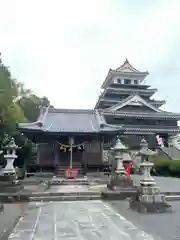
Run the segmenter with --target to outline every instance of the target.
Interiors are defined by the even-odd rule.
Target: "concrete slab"
[[[15,240],[52,240],[90,240],[90,239],[97,240],[101,239],[106,240],[153,240],[155,238],[134,226],[131,222],[127,221],[124,217],[114,211],[113,208],[99,200],[95,201],[90,201],[60,202],[38,203],[30,203],[25,215],[21,218],[8,239]]]

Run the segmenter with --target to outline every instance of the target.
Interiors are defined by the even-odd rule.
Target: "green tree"
[[[38,114],[39,116],[40,106],[49,106],[50,102],[46,97],[41,98],[32,93],[31,90],[25,88],[23,84],[19,82],[11,76],[11,73],[8,67],[4,65],[0,57],[0,150],[6,145],[7,141],[7,134],[9,137],[15,137],[16,144],[21,148],[18,151],[18,158],[15,162],[15,165],[20,166],[24,165],[24,161],[28,161],[32,154],[33,144],[22,134],[17,130],[17,123],[21,122],[30,121],[32,122],[37,120]],[[0,164],[2,164],[3,157],[1,154],[0,159]]]
[[[25,120],[24,115],[22,110],[19,106],[15,101],[19,94],[18,82],[13,78],[12,77],[9,68],[4,65],[1,59],[0,60],[0,142],[1,142],[5,132],[9,134],[16,129],[16,122],[23,121]]]
[[[18,102],[19,105],[22,110],[23,110],[24,114],[25,117],[27,121],[32,122],[36,121],[39,115],[40,107],[45,106],[49,106],[50,102],[46,97],[41,98],[35,95],[35,94],[31,94],[27,96],[23,96]]]

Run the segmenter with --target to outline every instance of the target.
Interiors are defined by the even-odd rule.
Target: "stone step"
[[[180,201],[180,195],[169,195],[165,197],[165,200],[169,202],[170,201]]]
[[[65,172],[61,171],[63,172],[59,171],[56,171],[55,174],[58,178],[58,176],[61,177],[65,177]],[[78,176],[82,176],[83,174],[83,172],[78,172]]]
[[[56,166],[56,170],[61,170],[66,171],[64,170],[69,169],[69,166]],[[79,166],[74,166],[72,167],[79,170],[83,170],[83,168],[80,164]]]
[[[85,177],[73,179],[68,179],[56,177],[54,178],[50,181],[50,185],[53,185],[57,183],[59,185],[89,185],[90,183],[90,181],[86,178]]]
[[[19,196],[34,197],[49,196],[78,196],[82,195],[89,196],[87,195],[97,196],[101,194],[99,191],[90,191],[86,190],[88,191],[71,191],[67,192],[69,191],[59,192],[52,192],[48,191],[46,192],[42,192],[22,193],[24,192],[20,193],[11,193],[5,194],[7,193],[2,193],[1,192],[0,197],[2,196],[6,196],[10,197]]]
[[[64,171],[70,167],[56,167],[56,170],[64,170]],[[78,167],[72,167],[78,169],[79,170],[84,169],[80,166],[76,166]]]
[[[60,169],[55,171],[57,173],[62,173],[64,175],[65,174],[65,170],[64,169]],[[78,174],[81,173],[85,172],[84,171],[83,169],[78,169]]]
[[[93,200],[97,200],[101,199],[101,195],[100,194],[95,196],[91,195],[83,195],[77,196],[79,195],[70,196],[66,195],[62,196],[45,196],[35,197],[31,197],[30,196],[29,201],[37,201],[35,202],[44,201],[78,201]]]
[[[89,191],[85,192],[43,192],[25,193],[17,194],[13,194],[5,195],[1,194],[0,196],[0,200],[3,202],[17,202],[22,201],[20,202],[37,201],[66,201],[85,200],[93,200],[100,199],[101,197],[101,193],[99,192],[92,192]]]
[[[88,192],[82,191],[84,192],[40,192],[29,194],[29,196],[35,197],[48,196],[60,196],[58,197],[63,196],[86,196],[90,195],[92,196],[96,196],[100,195],[100,192],[98,191],[86,191]],[[28,196],[28,195],[27,193],[26,196]]]
[[[56,176],[63,177],[65,176],[65,172],[66,168],[63,169],[61,168],[58,169],[57,168],[55,172]],[[78,168],[78,176],[80,176],[84,175],[84,169],[80,168]]]
[[[136,189],[132,188],[128,188],[130,189],[123,189],[120,191],[107,190],[102,191],[101,195],[102,197],[102,199],[107,200],[124,200],[130,197],[135,196],[137,192]]]

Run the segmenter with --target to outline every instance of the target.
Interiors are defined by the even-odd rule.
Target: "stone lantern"
[[[140,150],[138,154],[139,155],[141,156],[141,161],[142,159],[140,166],[143,170],[143,175],[140,181],[140,185],[137,190],[137,194],[134,198],[134,195],[130,200],[130,208],[139,212],[166,212],[170,210],[171,212],[171,205],[168,204],[165,200],[165,195],[164,195],[160,193],[160,188],[157,186],[155,181],[150,172],[154,164],[153,163],[149,161],[149,158],[157,154],[157,152],[153,151],[148,148],[148,144],[144,137],[141,141],[140,146]]]
[[[17,177],[16,172],[13,165],[14,160],[17,158],[16,151],[18,148],[18,147],[15,143],[14,138],[11,138],[10,142],[6,145],[5,149],[6,151],[4,155],[4,157],[7,161],[7,163],[4,169],[2,169],[0,176],[0,192],[4,192],[9,193],[22,191],[23,187],[18,180],[17,182]]]
[[[123,159],[123,154],[128,152],[129,151],[127,147],[122,143],[119,137],[118,136],[114,147],[110,149],[113,156],[112,165],[112,170],[111,175],[110,182],[107,186],[108,188],[112,190],[116,190],[128,187],[132,187],[132,181],[129,176],[128,178],[126,175],[126,171],[123,164],[124,157]]]
[[[14,138],[11,138],[10,142],[5,146],[6,152],[4,155],[4,157],[7,161],[7,163],[3,171],[3,174],[6,175],[16,175],[16,173],[15,169],[13,165],[15,159],[17,158],[16,151],[18,148],[18,147],[15,143],[15,142]]]
[[[143,186],[150,186],[156,185],[154,178],[153,178],[150,173],[152,166],[153,168],[154,163],[153,163],[149,161],[150,157],[157,155],[157,152],[153,151],[148,148],[148,144],[146,140],[143,138],[141,141],[140,145],[140,149],[139,154],[141,157],[141,162],[140,167],[143,171],[143,176],[141,180],[140,181],[140,185]]]

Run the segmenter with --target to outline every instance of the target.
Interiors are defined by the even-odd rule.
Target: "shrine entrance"
[[[63,166],[65,166],[70,167],[71,163],[70,164],[71,160],[71,151],[69,148],[68,150],[64,152],[65,151],[59,150],[59,154],[58,165]],[[72,148],[72,167],[74,167],[79,166],[83,164],[83,152],[77,151],[77,150]]]
[[[74,144],[74,139],[70,138],[69,140],[69,144],[65,144],[61,143],[58,142],[59,147],[58,152],[58,165],[61,166],[65,166],[69,168],[73,168],[80,167],[83,165],[83,160],[84,144],[82,143],[78,144]]]

